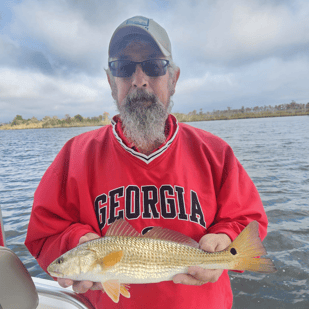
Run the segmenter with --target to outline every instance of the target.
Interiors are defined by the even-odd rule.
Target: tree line
[[[5,125],[0,126],[1,129],[19,129],[42,128],[66,127],[89,126],[101,126],[106,125],[110,123],[109,117],[109,113],[105,112],[103,114],[96,117],[84,117],[78,114],[73,117],[69,117],[71,116],[67,113],[64,118],[60,119],[56,116],[51,117],[46,115],[43,119],[39,120],[35,117],[29,119],[25,119],[20,115],[16,115],[12,121],[8,124],[3,124]]]
[[[271,106],[272,105],[256,106],[251,108],[242,106],[240,109],[233,109],[229,107],[225,110],[213,110],[213,112],[203,112],[202,108],[198,111],[194,110],[187,114],[181,113],[173,113],[179,122],[203,121],[214,120],[224,120],[233,119],[252,118],[290,116],[309,115],[309,101],[307,104],[297,103],[294,100],[290,103]],[[86,126],[101,126],[110,124],[109,113],[105,112],[103,114],[96,117],[84,117],[79,114],[72,117],[67,113],[63,119],[60,119],[56,116],[51,117],[46,115],[42,120],[38,120],[35,116],[29,119],[25,119],[20,115],[16,115],[12,121],[8,124],[4,124],[0,125],[0,129],[19,129],[42,128]]]
[[[242,106],[240,109],[233,109],[229,107],[225,110],[214,110],[211,112],[204,112],[201,108],[198,113],[195,109],[187,114],[179,113],[174,114],[178,120],[178,121],[183,122],[197,121],[218,120],[238,119],[247,118],[252,118],[273,117],[288,116],[309,115],[309,101],[307,104],[297,103],[293,100],[291,103],[283,104],[272,106],[271,105],[257,106],[251,108]]]

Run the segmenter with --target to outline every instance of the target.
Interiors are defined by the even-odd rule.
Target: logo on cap
[[[135,17],[127,20],[126,24],[133,24],[137,25],[142,26],[148,30],[149,23],[149,19],[141,16],[137,16],[139,17]]]

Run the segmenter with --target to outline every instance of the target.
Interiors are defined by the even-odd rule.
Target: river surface
[[[231,145],[236,155],[254,182],[261,196],[269,221],[268,235],[264,242],[269,257],[273,259],[278,269],[277,273],[268,275],[246,272],[242,274],[230,272],[234,299],[233,309],[278,308],[309,309],[309,303],[309,185],[309,116],[215,121],[203,122],[191,122],[190,125],[206,130],[222,138]],[[43,278],[50,278],[38,265],[24,245],[25,238],[32,205],[34,192],[43,174],[66,141],[72,137],[97,127],[85,127],[83,128],[64,128],[6,131],[0,131],[0,203],[2,210],[7,246],[19,256],[31,274]]]

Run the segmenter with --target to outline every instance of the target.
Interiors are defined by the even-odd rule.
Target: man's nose
[[[136,67],[136,69],[133,75],[132,82],[132,86],[135,88],[147,88],[148,86],[148,76],[144,73],[140,64],[139,63]]]

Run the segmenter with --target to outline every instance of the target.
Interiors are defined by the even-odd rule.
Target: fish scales
[[[199,266],[205,269],[216,269],[247,270],[264,273],[271,273],[276,272],[275,264],[268,258],[259,258],[267,253],[258,235],[258,225],[257,221],[252,221],[226,249],[220,252],[208,253],[198,248],[198,243],[187,236],[174,231],[155,227],[144,235],[140,235],[126,220],[120,219],[112,224],[104,237],[87,242],[65,253],[49,265],[47,269],[51,276],[76,280],[88,280],[102,283],[102,288],[111,299],[117,303],[120,294],[128,298],[130,294],[127,284],[140,283],[154,283],[171,280],[176,274],[187,273],[190,266]]]
[[[123,250],[124,254],[120,262],[104,272],[104,278],[117,277],[124,283],[143,283],[147,281],[155,282],[169,280],[176,274],[182,271],[185,272],[189,266],[199,265],[205,268],[207,264],[211,265],[224,262],[226,263],[230,262],[225,252],[219,252],[215,254],[208,254],[199,249],[168,241],[143,237],[130,237],[114,236],[97,239],[91,242],[91,246],[86,244],[88,249],[96,249],[98,256],[105,256],[111,253],[119,250]]]

